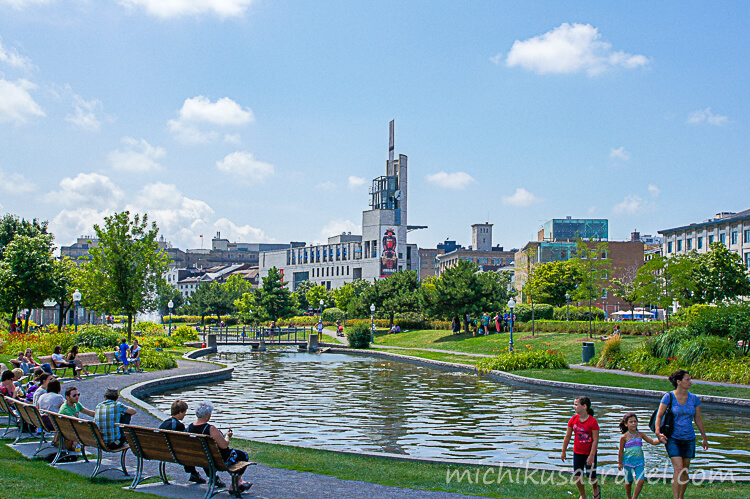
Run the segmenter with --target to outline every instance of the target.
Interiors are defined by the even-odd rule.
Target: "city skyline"
[[[610,240],[627,240],[634,229],[643,235],[708,219],[719,212],[747,210],[750,151],[747,92],[750,82],[750,4],[725,2],[603,5],[593,2],[538,2],[529,6],[487,2],[464,4],[382,2],[353,9],[346,1],[308,4],[243,0],[126,0],[102,2],[47,0],[0,0],[0,212],[49,220],[58,245],[69,245],[114,211],[148,213],[166,239],[182,249],[208,247],[216,232],[234,242],[321,242],[344,231],[361,234],[361,212],[369,207],[367,190],[373,178],[383,174],[388,154],[388,121],[395,119],[395,152],[409,157],[409,223],[430,228],[410,233],[408,242],[431,248],[448,238],[469,246],[472,223],[494,223],[494,244],[521,249],[550,218],[608,218]]]

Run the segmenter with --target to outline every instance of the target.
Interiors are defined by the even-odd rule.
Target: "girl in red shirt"
[[[588,478],[592,486],[593,499],[601,499],[601,488],[598,483],[596,472],[597,461],[596,457],[599,437],[599,425],[595,418],[590,399],[584,396],[576,398],[574,404],[575,415],[569,420],[561,455],[562,462],[566,461],[566,451],[574,431],[575,433],[574,444],[573,475],[575,483],[579,491],[581,499],[586,499],[586,493],[583,478],[584,473]]]

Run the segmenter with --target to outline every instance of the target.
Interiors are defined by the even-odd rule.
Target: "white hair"
[[[213,411],[214,407],[212,403],[208,401],[202,401],[197,404],[195,411],[196,418],[200,419],[204,419],[210,417]]]

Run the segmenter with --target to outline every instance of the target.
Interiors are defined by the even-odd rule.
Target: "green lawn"
[[[415,348],[427,348],[471,353],[496,354],[503,352],[509,345],[510,333],[502,333],[476,337],[464,334],[454,335],[449,331],[443,330],[419,330],[393,334],[382,332],[376,333],[375,344]],[[533,337],[530,332],[514,333],[514,345],[516,352],[530,347],[535,350],[544,349],[559,350],[564,354],[569,363],[581,363],[582,341],[589,341],[587,334],[565,333],[540,333]],[[638,347],[645,341],[645,337],[622,335],[622,351],[627,351]],[[604,343],[598,339],[592,339],[596,344],[597,353]]]

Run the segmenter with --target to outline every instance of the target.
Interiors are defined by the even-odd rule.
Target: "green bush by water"
[[[477,362],[476,367],[479,372],[488,372],[492,370],[506,371],[511,371],[529,369],[565,369],[569,367],[564,355],[560,351],[547,350],[542,351],[520,351],[516,353],[503,353],[497,356],[489,358],[483,358]]]
[[[346,330],[346,335],[350,348],[357,348],[361,349],[365,348],[369,348],[369,345],[371,334],[369,323],[360,322],[350,326]]]
[[[322,318],[324,323],[331,323],[335,324],[337,320],[344,321],[345,317],[345,313],[339,308],[334,307],[332,308],[328,308],[323,311]]]

